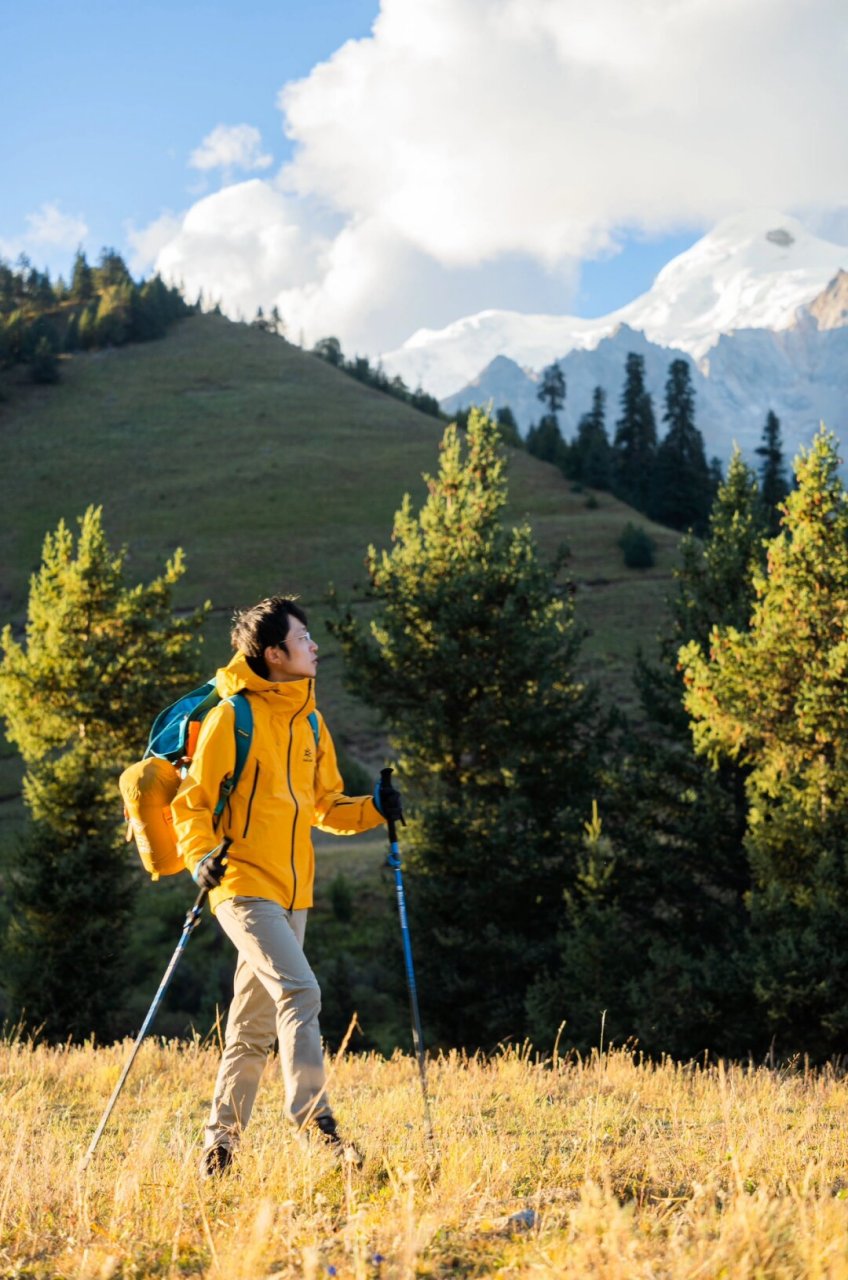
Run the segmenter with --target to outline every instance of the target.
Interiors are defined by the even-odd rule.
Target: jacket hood
[[[310,678],[306,678],[283,682],[273,682],[255,674],[250,667],[244,654],[237,653],[226,666],[218,669],[215,680],[217,690],[223,699],[241,691],[265,695],[274,700],[279,699],[281,705],[293,704],[307,712],[314,710],[314,681]]]

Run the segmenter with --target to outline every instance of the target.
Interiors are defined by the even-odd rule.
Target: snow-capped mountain
[[[650,343],[641,332],[622,325],[593,350],[573,350],[559,362],[566,378],[567,400],[559,419],[566,439],[574,435],[580,416],[591,407],[594,386],[602,386],[607,396],[607,425],[611,436],[618,413],[627,353],[634,352],[644,357],[646,384],[653,398],[660,432],[664,389],[671,360],[680,357],[688,361],[695,397],[697,423],[704,435],[708,453],[726,460],[735,441],[750,456],[759,443],[767,411],[772,408],[780,418],[785,452],[791,457],[808,442],[822,420],[848,444],[848,319],[830,327],[820,323],[812,309],[831,291],[827,290],[808,308],[800,308],[794,325],[784,330],[747,329],[723,336],[699,362],[687,353]],[[441,402],[448,413],[471,404],[510,405],[523,429],[539,418],[542,408],[537,397],[539,377],[505,357],[497,357],[468,387]],[[842,282],[842,306],[848,318],[848,273],[843,272],[833,283]]]
[[[616,415],[627,351],[638,351],[645,355],[648,386],[660,406],[669,362],[683,352],[690,358],[697,395],[698,419],[711,453],[726,454],[734,438],[745,448],[756,444],[769,407],[780,415],[788,450],[807,439],[821,417],[838,431],[848,409],[848,344],[846,283],[839,284],[840,269],[848,266],[848,248],[813,237],[794,217],[763,210],[727,218],[660,272],[649,291],[618,311],[594,320],[490,311],[462,319],[440,331],[422,330],[381,360],[385,370],[440,397],[448,411],[470,403],[509,404],[524,428],[541,413],[536,394],[539,370],[556,359],[561,363],[569,390],[562,424],[567,437],[590,404],[595,384],[607,390],[610,422]]]

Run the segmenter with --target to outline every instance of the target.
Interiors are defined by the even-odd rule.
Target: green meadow
[[[326,589],[333,582],[342,599],[363,579],[366,546],[389,544],[393,515],[406,491],[418,506],[425,495],[422,473],[435,471],[443,424],[355,380],[277,336],[212,315],[199,315],[179,322],[164,340],[62,358],[60,386],[45,388],[16,383],[8,372],[0,383],[0,428],[4,461],[0,482],[0,613],[17,628],[23,621],[29,575],[38,564],[43,535],[63,517],[71,526],[89,503],[101,505],[110,540],[129,547],[128,573],[136,580],[153,576],[178,545],[186,552],[187,572],[177,591],[177,606],[185,609],[210,599],[214,610],[206,632],[210,669],[228,657],[227,624],[231,610],[272,592],[297,591],[310,609],[314,632],[322,643],[321,702],[342,740],[370,765],[382,752],[369,715],[343,692],[339,660],[324,630]],[[613,699],[631,700],[630,664],[637,647],[652,648],[674,560],[678,536],[647,521],[609,495],[574,492],[558,471],[520,451],[510,451],[510,518],[529,521],[543,550],[552,553],[564,542],[572,552],[566,575],[575,582],[577,618],[588,632],[583,655],[585,675],[599,678]],[[627,570],[616,542],[628,519],[644,525],[657,544],[656,565],[647,571]]]

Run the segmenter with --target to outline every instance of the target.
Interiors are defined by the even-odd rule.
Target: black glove
[[[391,768],[382,771],[374,789],[374,803],[382,817],[388,822],[404,822],[401,794],[393,785],[391,779]]]
[[[227,851],[230,841],[226,840],[222,845],[204,857],[193,872],[193,878],[199,887],[208,891],[219,886],[225,875],[227,863]]]

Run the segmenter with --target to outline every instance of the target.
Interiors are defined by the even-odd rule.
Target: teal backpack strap
[[[197,704],[188,716],[188,721],[202,720],[205,716],[221,699],[214,681],[209,682],[210,688],[208,694]]]
[[[230,699],[235,711],[236,758],[232,786],[235,787],[244,768],[251,745],[253,728],[253,718],[249,699],[245,693],[239,692]]]
[[[190,722],[202,720],[206,714],[220,699],[214,680],[210,680],[200,687],[189,692],[160,712],[153,723],[144,757],[155,756],[176,763],[185,755]]]
[[[213,826],[217,828],[229,797],[237,785],[247,759],[252,741],[253,721],[252,712],[247,695],[241,691],[224,700],[233,706],[235,718],[235,762],[233,772],[222,780],[219,790],[219,797],[213,815]]]
[[[307,717],[313,733],[316,747],[317,748],[319,744],[320,734],[320,726],[317,712],[313,711]]]

